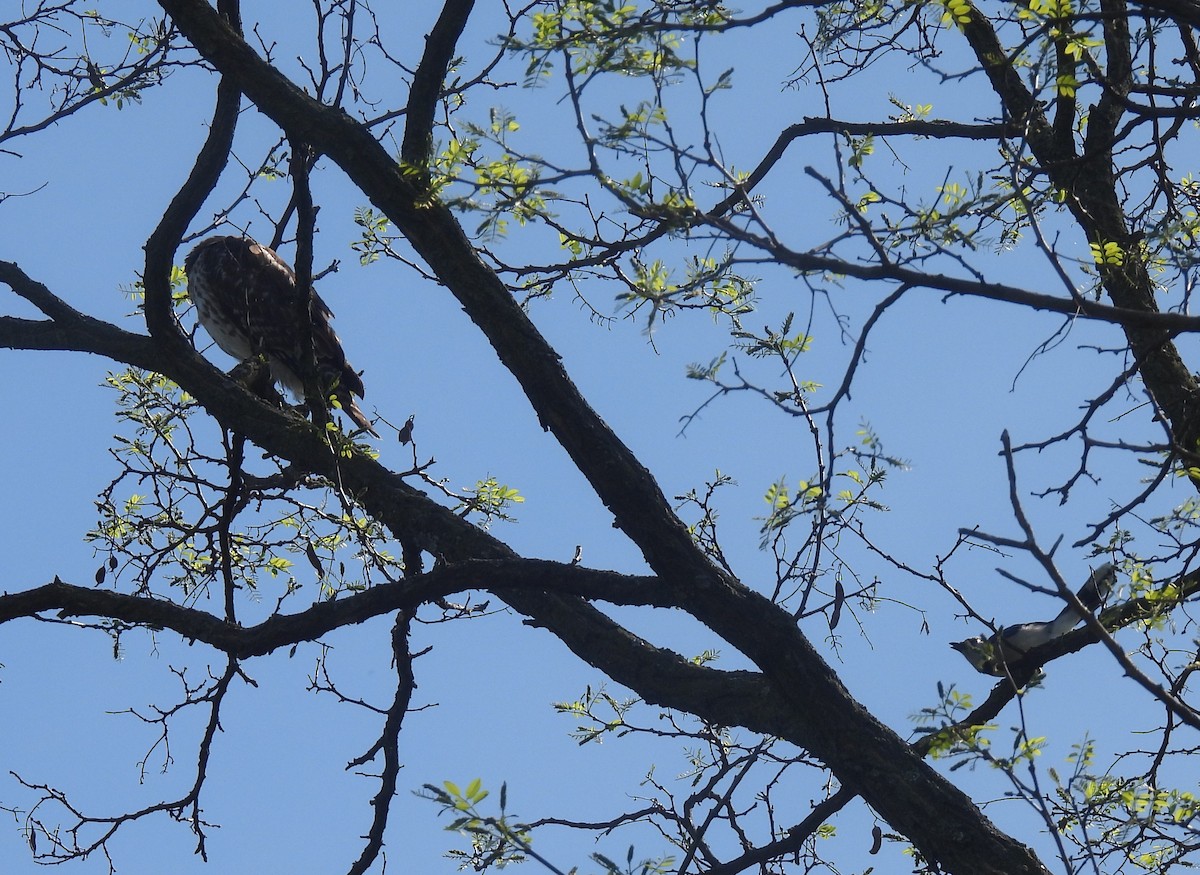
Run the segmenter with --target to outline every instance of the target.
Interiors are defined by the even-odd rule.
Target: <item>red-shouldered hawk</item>
[[[273,378],[302,400],[305,396],[301,372],[303,332],[294,270],[271,249],[245,237],[217,236],[200,242],[185,259],[189,295],[197,310],[200,323],[220,348],[240,362],[261,354],[266,358]],[[338,338],[330,324],[333,313],[311,286],[307,291],[311,324],[311,338],[317,369],[317,378],[322,390],[333,396],[355,424],[378,437],[353,397],[365,397],[361,377],[348,363]]]

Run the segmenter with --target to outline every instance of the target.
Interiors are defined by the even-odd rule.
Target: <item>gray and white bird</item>
[[[1020,662],[1030,651],[1066,634],[1082,621],[1083,615],[1069,603],[1056,618],[1048,622],[1032,622],[1004,627],[988,638],[977,636],[950,645],[967,659],[975,669],[983,673],[999,677],[1007,676],[1007,667]],[[1102,607],[1104,600],[1114,587],[1116,580],[1116,568],[1111,561],[1092,571],[1087,581],[1075,595],[1087,610],[1094,613]]]
[[[302,364],[307,356],[303,345],[311,343],[310,357],[316,363],[318,386],[324,394],[331,395],[357,426],[374,435],[378,435],[354,398],[365,396],[362,378],[347,361],[339,340],[330,323],[333,313],[313,288],[298,289],[293,269],[270,248],[247,238],[219,235],[200,242],[185,259],[189,295],[196,307],[199,320],[220,348],[240,362],[259,355],[265,356],[273,378],[302,400],[305,396]],[[301,321],[306,311],[309,325]]]

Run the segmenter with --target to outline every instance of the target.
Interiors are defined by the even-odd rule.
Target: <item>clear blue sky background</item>
[[[881,322],[841,424],[841,441],[851,441],[857,418],[868,420],[912,470],[892,476],[881,496],[893,509],[875,522],[877,544],[919,567],[950,548],[961,525],[1014,535],[998,442],[1004,427],[1019,441],[1054,434],[1074,421],[1078,401],[1108,384],[1112,363],[1075,350],[1080,343],[1117,344],[1115,330],[1076,325],[1066,342],[1021,368],[1060,320],[982,301],[940,301],[934,293],[915,291]],[[342,262],[320,285],[352,361],[365,372],[368,405],[396,424],[415,414],[420,453],[438,459],[435,472],[459,488],[491,474],[526,497],[515,524],[496,523],[495,533],[525,555],[567,560],[579,544],[590,566],[639,572],[639,560],[447,292],[392,263],[360,268],[351,250],[353,209],[365,202],[323,161],[316,263]],[[408,794],[425,782],[508,781],[510,808],[525,818],[607,819],[626,808],[652,762],[663,780],[685,768],[679,748],[630,740],[578,747],[568,736],[573,724],[550,707],[604,681],[546,634],[502,613],[472,622],[416,628],[418,695],[400,741],[406,764],[388,838],[389,871],[452,872],[435,807]],[[341,872],[358,853],[376,783],[343,771],[378,735],[377,720],[304,691],[319,648],[313,645],[246,664],[259,688],[234,684],[204,798],[212,865],[200,865],[186,827],[156,821],[124,829],[111,846],[120,872]],[[121,288],[135,282],[145,238],[188,169],[211,110],[212,77],[192,69],[122,111],[97,107],[16,146],[21,156],[0,155],[0,190],[35,193],[0,204],[0,252],[81,310],[134,328]],[[770,558],[756,548],[765,488],[782,475],[793,485],[814,472],[806,429],[747,396],[721,400],[680,435],[680,419],[706,400],[708,389],[684,378],[685,366],[720,354],[728,336],[703,313],[665,321],[650,339],[640,316],[598,327],[566,287],[531,310],[586,396],[673,495],[698,487],[718,468],[740,484],[721,498],[726,551],[745,581],[767,586]],[[28,621],[0,626],[0,804],[30,804],[9,773],[68,789],[90,811],[114,813],[181,792],[191,781],[198,719],[182,718],[171,731],[172,768],[162,774],[163,748],[152,751],[141,784],[138,767],[156,732],[121,710],[171,704],[179,693],[171,666],[200,677],[212,655],[168,635],[128,635],[119,660],[102,634]],[[2,435],[0,530],[6,592],[61,579],[87,585],[99,562],[81,536],[96,523],[92,499],[118,472],[107,450],[116,431],[112,392],[100,387],[109,363],[77,354],[0,353],[0,403],[9,413]],[[847,562],[865,577],[880,574],[882,601],[860,630],[844,620],[834,647],[817,619],[808,630],[861,700],[903,735],[918,708],[934,703],[939,680],[981,696],[990,688],[946,644],[979,631],[955,620],[950,597],[887,567],[858,544],[845,543]],[[727,161],[743,170],[755,163],[779,128],[823,109],[816,89],[783,90],[794,63],[799,14],[769,31],[714,41],[710,75],[735,66],[735,90],[718,96],[713,109]],[[1118,690],[1119,669],[1097,651],[1056,663],[1047,688],[1026,703],[1032,734],[1052,737],[1046,761],[1057,763],[1087,733],[1104,738],[1104,715],[1082,678]],[[905,68],[885,66],[833,108],[836,116],[862,121],[886,115],[888,92],[910,103],[933,102],[935,116],[968,118],[995,112],[978,97]],[[765,208],[792,239],[817,241],[836,232],[804,164],[831,169],[830,137],[795,146],[777,172]],[[1005,583],[992,568],[1031,573],[1028,561],[974,550],[953,563],[953,582],[984,611],[1004,622],[1050,617],[1058,607]],[[330,664],[348,693],[385,705],[391,680],[386,619],[330,635]],[[520,118],[516,147],[580,161],[557,83],[534,93],[511,87],[490,96]],[[1048,542],[1063,533],[1068,543],[1133,488],[1128,468],[1082,489],[1078,506],[1032,505]],[[756,328],[812,306],[807,289],[787,272],[764,269]],[[638,632],[690,655],[716,643],[672,614],[622,611]],[[822,314],[802,376],[835,386],[850,349]],[[945,147],[907,143],[895,178],[930,197],[944,175]],[[905,871],[898,844],[868,859],[870,818],[854,805],[838,821],[849,859]],[[565,835],[538,845],[564,871],[595,849],[621,859],[628,840]],[[0,818],[0,872],[32,870],[17,821]],[[246,109],[236,151],[250,162],[275,135],[253,109]],[[999,275],[1051,290],[1045,270],[1027,253],[1008,257]],[[465,70],[475,70],[491,53],[482,40],[499,26],[484,17],[464,39]],[[1034,842],[1033,820],[1017,803],[988,809],[1001,825]],[[311,23],[303,16],[269,22],[286,60]],[[878,293],[849,282],[836,306],[859,319]],[[1072,457],[1051,453],[1024,460],[1031,489]],[[955,775],[982,802],[1004,793],[995,775]],[[412,49],[428,26],[385,21],[398,52]],[[514,229],[506,252],[548,251],[547,235]],[[590,303],[621,318],[612,288],[584,285]],[[384,439],[382,461],[406,468],[410,451]],[[1082,580],[1086,558],[1064,549],[1061,568]],[[801,819],[816,788],[799,788],[789,823]],[[669,852],[660,839],[642,835],[638,855]],[[0,313],[35,315],[8,294]],[[93,859],[66,871],[104,872],[105,860]],[[484,95],[465,114],[486,122]],[[231,166],[224,193],[243,183]],[[287,197],[283,180],[262,196]],[[608,114],[629,96],[614,90]],[[270,236],[260,216],[250,232]]]

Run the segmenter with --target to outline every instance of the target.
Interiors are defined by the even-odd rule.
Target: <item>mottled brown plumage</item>
[[[305,398],[303,377],[304,345],[310,333],[317,371],[316,376],[323,393],[333,396],[356,425],[378,436],[354,399],[365,395],[361,376],[348,364],[339,339],[331,327],[332,312],[312,287],[306,291],[311,332],[302,324],[303,304],[293,270],[272,249],[243,237],[219,236],[201,241],[185,259],[189,294],[197,309],[199,320],[220,348],[240,362],[261,354],[267,359],[273,378],[299,398]]]

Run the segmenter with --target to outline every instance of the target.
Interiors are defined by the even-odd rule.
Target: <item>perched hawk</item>
[[[261,354],[266,358],[273,378],[299,398],[305,398],[302,371],[304,332],[298,295],[305,294],[311,319],[311,338],[317,369],[317,378],[323,391],[337,400],[343,410],[360,427],[378,436],[354,399],[365,395],[361,377],[348,363],[339,341],[330,324],[333,313],[313,288],[299,293],[293,270],[271,249],[245,237],[217,236],[201,241],[185,259],[189,295],[196,307],[200,322],[219,347],[240,362]]]

